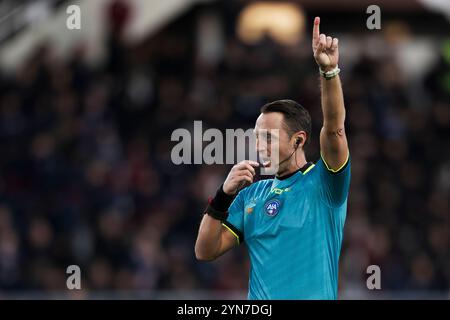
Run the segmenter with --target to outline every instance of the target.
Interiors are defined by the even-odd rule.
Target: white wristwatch
[[[337,65],[335,68],[329,71],[326,72],[322,71],[319,67],[320,74],[327,80],[334,78],[334,77],[340,73],[340,69]]]

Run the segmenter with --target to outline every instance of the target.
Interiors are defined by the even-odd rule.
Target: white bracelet
[[[319,70],[319,71],[322,76],[327,80],[334,78],[334,77],[340,73],[340,69],[337,65],[334,69],[326,72],[322,71],[320,67]]]

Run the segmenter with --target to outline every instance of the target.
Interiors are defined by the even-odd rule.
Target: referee
[[[253,183],[255,169],[261,165],[253,161],[243,161],[234,166],[213,199],[209,201],[199,229],[195,249],[196,259],[209,261],[215,259],[234,247],[246,241],[251,263],[248,299],[337,299],[338,283],[338,268],[350,181],[350,162],[348,146],[344,127],[345,111],[338,65],[338,39],[319,33],[320,17],[314,19],[312,46],[315,59],[319,67],[321,86],[321,100],[323,115],[323,126],[320,133],[320,143],[321,157],[315,164],[306,160],[303,146],[310,139],[311,121],[309,113],[297,103],[291,100],[280,100],[264,105],[255,125],[256,147],[259,154],[267,154],[264,166],[279,168],[274,178]],[[273,142],[278,140],[279,160],[276,164],[270,152]],[[269,132],[264,138],[262,132]],[[248,186],[240,191],[242,185]]]

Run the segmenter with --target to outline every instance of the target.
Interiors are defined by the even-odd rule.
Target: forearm
[[[228,190],[229,185],[227,183],[228,177],[224,184],[219,187],[214,198],[210,200],[200,224],[198,235],[195,247],[195,253],[198,260],[214,260],[228,250],[235,245],[234,234],[225,231],[222,225],[222,222],[227,220],[228,214],[228,210],[234,199],[234,195],[228,194],[223,190]]]
[[[221,221],[217,220],[205,214],[202,219],[199,230],[197,240],[195,246],[195,252],[197,259],[204,260],[212,260],[216,258],[220,249],[221,245],[221,241],[222,225]]]
[[[340,79],[338,75],[333,78],[328,80],[321,76],[321,100],[323,115],[323,125],[324,129],[328,132],[336,132],[339,130],[344,130],[345,112],[343,93]]]
[[[334,170],[341,168],[348,158],[348,146],[346,137],[344,124],[345,120],[345,111],[343,93],[339,74],[333,78],[328,80],[321,76],[321,96],[323,115],[323,126],[320,134],[321,152],[323,157],[330,168]]]

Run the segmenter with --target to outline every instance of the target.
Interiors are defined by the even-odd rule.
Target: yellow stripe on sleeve
[[[240,242],[239,237],[231,228],[226,225],[227,224],[222,223],[222,225],[226,228],[235,236],[237,240],[237,243],[239,246]]]
[[[350,154],[348,150],[346,161],[337,169],[331,169],[325,160],[322,154],[321,152],[321,157],[328,171],[333,172],[331,173],[336,173],[343,169],[348,162]]]
[[[229,230],[227,231],[230,231],[233,235],[234,236],[235,236],[239,246],[240,243],[239,240],[239,236],[232,230],[231,229],[231,228],[224,223],[222,223],[223,226]]]

